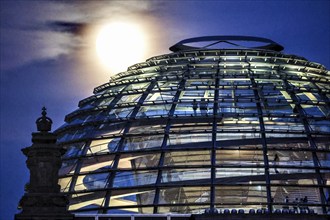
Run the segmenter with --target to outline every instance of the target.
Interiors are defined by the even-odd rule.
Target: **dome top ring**
[[[247,48],[258,49],[266,50],[281,51],[285,48],[284,47],[277,43],[271,40],[266,38],[247,36],[203,36],[205,37],[200,37],[185,39],[170,47],[169,49],[174,52],[185,50],[190,50],[207,49],[207,47],[211,46],[216,44],[225,42],[226,43],[237,46],[242,47],[245,49]],[[254,42],[265,43],[267,44],[263,46],[251,47],[244,47],[240,45],[236,44],[230,41],[237,41]],[[198,47],[188,46],[184,44],[203,42],[206,42],[209,41],[217,41],[215,42],[203,47]]]

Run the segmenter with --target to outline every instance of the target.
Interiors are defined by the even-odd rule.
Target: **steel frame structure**
[[[207,209],[266,209],[271,212],[286,206],[314,209],[318,213],[326,213],[329,208],[330,164],[330,74],[324,66],[294,55],[286,55],[280,52],[281,46],[271,41],[276,50],[269,47],[263,48],[225,49],[189,48],[176,45],[174,53],[154,57],[129,67],[127,71],[110,78],[110,82],[95,88],[93,95],[81,101],[77,110],[66,116],[66,123],[55,132],[59,135],[58,143],[67,149],[60,174],[60,183],[63,192],[70,196],[70,210],[74,212],[119,213],[199,213]]]

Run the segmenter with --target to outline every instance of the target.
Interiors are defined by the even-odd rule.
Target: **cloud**
[[[82,35],[84,30],[85,30],[88,25],[87,23],[77,22],[58,21],[50,21],[52,22],[48,22],[47,25],[51,30],[58,32],[69,33],[75,35]]]
[[[1,24],[0,28],[1,34],[1,71],[5,71],[34,61],[48,59],[56,59],[62,55],[70,55],[78,49],[84,47],[93,47],[86,40],[90,29],[99,25],[116,20],[133,20],[136,22],[145,22],[150,21],[160,15],[164,8],[164,2],[155,1],[66,1],[1,1]]]
[[[48,31],[35,31],[11,30],[7,30],[5,35],[1,37],[1,71],[5,71],[12,68],[16,68],[27,63],[32,62],[37,60],[54,59],[61,55],[68,54],[79,44],[79,39],[74,39],[68,34],[64,33],[51,33]]]
[[[56,58],[61,55],[70,53],[70,51],[77,43],[77,39],[72,40],[72,36],[66,33],[57,33],[49,28],[46,21],[53,20],[58,17],[63,17],[60,12],[61,6],[50,2],[36,1],[21,1],[17,2],[1,1],[1,6],[2,10],[1,17],[1,24],[0,28],[1,33],[0,37],[1,57],[1,72],[6,71],[37,60],[52,59]]]

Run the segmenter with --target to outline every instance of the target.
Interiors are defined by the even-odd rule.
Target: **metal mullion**
[[[210,199],[210,207],[212,211],[215,207],[215,185],[214,185],[216,177],[216,158],[217,128],[217,121],[218,117],[217,116],[219,105],[218,98],[219,100],[219,84],[220,78],[219,80],[220,64],[220,56],[219,59],[217,66],[217,70],[215,80],[214,100],[213,109],[213,117],[212,136],[212,140],[211,161],[211,178]]]
[[[150,84],[139,100],[132,113],[130,116],[131,119],[136,117],[136,115],[147,97],[150,93],[156,84],[157,82],[154,78],[150,83]]]
[[[120,156],[118,153],[120,150],[122,146],[123,138],[128,130],[127,128],[129,128],[130,122],[127,122],[123,134],[121,135],[121,139],[119,143],[118,142],[118,147],[116,153],[115,152],[115,157],[113,161],[113,168],[117,168]],[[123,94],[125,90],[129,85],[128,83],[112,101],[109,105],[108,109],[113,109],[114,107],[123,96]],[[103,212],[102,213],[106,212],[106,211],[105,207],[110,205],[109,204],[111,195],[111,193],[108,189],[107,191],[105,197],[104,204],[104,208],[99,210],[99,213]],[[109,178],[108,178],[106,187],[109,188],[109,186],[110,184],[112,188],[112,183],[115,175],[114,173],[116,172],[112,172],[109,174]]]
[[[137,81],[132,80],[128,82],[123,82],[121,81],[116,83],[110,84],[112,83],[107,83],[97,87],[94,90],[95,94],[96,94],[110,88],[114,86],[123,86],[121,85],[125,86],[129,85],[133,83],[145,83],[150,82],[146,79],[145,78],[141,79],[137,79],[139,80]],[[107,85],[102,88],[100,88],[104,85]]]
[[[74,173],[72,177],[71,183],[69,189],[69,191],[74,191],[74,188],[76,184],[77,178],[79,175],[80,170],[82,165],[82,160],[86,157],[80,157],[77,162],[77,165],[75,169]],[[82,152],[82,155],[86,155],[88,149],[91,143],[91,141],[88,141],[85,145]]]
[[[159,194],[160,192],[159,184],[161,183],[162,171],[161,167],[163,167],[164,159],[165,154],[164,149],[167,145],[167,141],[169,136],[169,132],[171,125],[171,118],[173,115],[178,101],[183,89],[184,89],[186,81],[186,75],[189,75],[190,71],[189,70],[189,65],[188,68],[186,72],[182,75],[182,78],[179,84],[178,89],[174,97],[171,108],[168,114],[168,120],[165,129],[165,133],[161,148],[161,153],[158,166],[158,172],[157,179],[155,185],[155,195],[153,203],[153,213],[157,213],[158,211]]]
[[[115,96],[115,97],[108,106],[107,110],[108,109],[113,109],[118,102],[123,96],[123,91],[125,91],[125,90],[128,86],[129,85],[125,85],[123,89],[119,92],[120,93]]]
[[[252,86],[254,88],[253,91],[254,95],[257,102],[256,103],[258,115],[259,124],[260,128],[263,150],[264,166],[266,182],[267,200],[267,206],[269,211],[272,212],[272,201],[270,183],[269,167],[268,154],[266,137],[265,132],[265,128],[263,118],[263,113],[262,108],[260,103],[261,101],[257,88],[258,88],[256,83],[254,79],[254,74],[252,70],[251,71],[251,66],[249,62],[247,61],[247,57],[245,57],[245,62],[249,63],[248,64],[248,75],[250,79]]]
[[[165,153],[163,150],[163,148],[165,148],[167,143],[169,130],[170,126],[170,119],[169,119],[165,129],[165,133],[161,148],[161,153],[158,165],[158,172],[156,181],[155,186],[156,184],[155,191],[155,195],[153,203],[153,213],[157,213],[158,212],[158,208],[159,194],[160,190],[158,186],[159,185],[161,181],[162,171],[161,167],[163,166],[164,161],[164,157]]]
[[[107,191],[105,197],[104,207],[101,209],[100,209],[99,213],[106,213],[107,210],[106,207],[109,206],[111,195],[111,190],[115,176],[115,175],[117,171],[113,171],[109,173],[109,177],[108,178],[106,187]],[[127,122],[126,125],[125,129],[122,135],[120,142],[118,143],[118,147],[116,152],[112,168],[117,169],[119,161],[121,155],[120,152],[122,151],[124,140],[126,136],[126,134],[129,130],[130,128],[131,122]]]
[[[110,168],[106,170],[98,171],[90,171],[80,172],[77,174],[70,174],[65,176],[61,176],[61,178],[71,177],[76,176],[82,176],[90,174],[101,174],[110,172],[115,171],[151,171],[158,170],[158,168],[157,167],[153,167],[149,168],[149,167],[138,168],[134,167],[136,168],[115,168],[117,169]],[[195,168],[199,169],[200,168],[212,168],[212,165],[175,165],[171,166],[168,166],[160,168],[163,170],[180,169]],[[260,165],[257,166],[253,165],[216,165],[213,167],[218,168],[261,168],[264,166]],[[315,167],[307,166],[287,165],[279,165],[281,166],[276,166],[279,168],[304,169],[310,170],[315,169]],[[320,170],[329,170],[328,167],[320,167]],[[274,165],[270,165],[269,167],[272,168],[276,167]],[[162,150],[167,153],[172,151]]]
[[[314,86],[317,91],[319,96],[322,98],[325,103],[325,105],[329,107],[330,110],[330,99],[326,96],[324,95],[322,91],[316,84],[312,79],[310,82],[313,86]]]
[[[118,94],[114,96],[114,98],[107,107],[107,109],[112,109],[122,97],[123,96],[123,92],[127,87],[129,85],[126,85],[122,90],[118,92]],[[108,98],[110,97],[102,97],[102,99]],[[81,102],[85,100],[87,99],[85,99],[81,101],[79,102]],[[98,94],[93,95],[95,96]],[[102,96],[104,95],[103,93]],[[89,98],[91,98],[90,96]],[[80,107],[80,104],[79,105]]]
[[[117,169],[119,161],[121,155],[120,152],[122,151],[123,145],[124,140],[130,128],[132,123],[131,122],[127,122],[126,126],[121,139],[118,146],[114,160],[114,163],[112,167],[113,169]],[[105,198],[104,207],[102,210],[103,213],[107,211],[106,210],[105,207],[109,206],[111,195],[111,190],[108,190],[112,188],[115,175],[118,171],[112,171],[109,176],[109,178],[107,183],[107,187],[108,189]],[[137,104],[132,113],[130,116],[130,118],[135,118],[136,114],[137,114],[139,109],[141,105],[144,101],[148,95],[148,91],[149,93],[151,89],[152,90],[156,83],[156,80],[153,80],[150,84],[147,89],[147,93],[146,91],[139,100],[138,104]]]
[[[293,91],[294,90],[288,90],[288,92],[292,100],[296,102],[295,107],[296,107],[299,114],[299,117],[304,126],[307,138],[311,148],[315,150],[317,150],[317,146],[314,140],[311,135],[311,131],[309,125],[309,124],[305,116],[305,114],[296,95]],[[317,174],[317,177],[318,185],[325,185],[322,175],[320,171],[320,163],[318,159],[317,155],[315,151],[310,151],[312,152],[314,167]],[[326,213],[326,200],[325,195],[323,189],[323,187],[319,187],[320,196],[321,198],[321,202],[323,213]],[[285,78],[284,80],[283,78],[283,82],[287,88],[291,88],[291,87]]]
[[[155,188],[153,184],[148,184],[150,185],[145,185],[117,188],[113,190],[114,192],[124,190],[145,190],[149,191]],[[245,183],[225,183],[217,181],[213,184],[216,186],[247,186],[245,187],[254,186],[266,186],[266,184],[258,183],[251,183],[253,184]],[[327,186],[315,184],[317,185],[307,184],[309,185],[289,184],[283,183],[281,184],[272,184],[272,186],[278,186],[276,187],[283,186],[289,186],[307,188],[315,188],[323,186],[325,187]],[[206,182],[206,178],[204,183],[200,183],[200,182],[196,183],[193,181],[188,182],[184,182],[184,186],[187,187],[210,187],[211,183],[210,182]],[[171,188],[179,186],[183,183],[178,182],[180,183],[172,184],[162,184],[162,188]],[[72,192],[68,191],[64,193],[68,195],[74,194],[76,195],[79,194],[83,194],[87,192],[85,190],[81,190],[80,191]],[[102,188],[97,188],[95,189],[89,189],[88,192],[101,192],[105,190]],[[317,205],[322,206],[322,203]]]
[[[114,160],[114,163],[112,167],[113,169],[117,169],[119,161],[121,155],[120,153],[122,150],[124,141],[126,137],[127,132],[128,133],[132,123],[131,122],[127,122],[126,126],[122,135],[122,137],[118,145]],[[118,171],[112,171],[109,175],[106,188],[108,189],[105,198],[104,207],[102,210],[103,213],[106,212],[106,207],[108,207],[110,203],[111,194],[111,190],[110,189],[112,188],[115,175]],[[150,84],[147,89],[147,92],[143,94],[135,108],[130,116],[130,118],[135,118],[138,111],[140,107],[141,103],[143,103],[148,94],[153,88],[156,83],[156,80],[153,80]]]

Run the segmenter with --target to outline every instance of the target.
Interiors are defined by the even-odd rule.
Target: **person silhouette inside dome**
[[[276,166],[277,166],[279,162],[279,158],[278,154],[275,154],[274,161],[275,169],[275,173],[279,174],[278,173],[280,172],[278,171]]]
[[[203,99],[202,97],[200,104],[200,110],[202,115],[206,115],[208,110],[207,106],[207,102],[204,97]]]
[[[197,114],[198,104],[196,100],[197,99],[193,99],[193,104],[192,105],[195,117]]]

